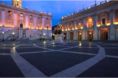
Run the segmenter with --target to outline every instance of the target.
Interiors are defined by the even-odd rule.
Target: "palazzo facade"
[[[33,11],[32,11],[28,9],[23,9],[22,6],[22,0],[12,0],[12,6],[9,6],[4,4],[0,4],[0,39],[3,39],[8,40],[14,37],[16,39],[38,39],[44,37],[44,36],[48,38],[51,38],[52,30],[52,18],[51,14],[41,12]]]
[[[113,0],[106,2],[102,2],[98,5],[99,4],[96,4],[93,6],[89,8],[88,8],[76,13],[74,13],[71,15],[62,17],[61,25],[58,27],[56,27],[58,28],[56,29],[61,28],[61,31],[62,29],[64,35],[65,35],[64,39],[69,40],[104,40],[102,41],[109,40],[118,40],[118,1],[111,1]]]

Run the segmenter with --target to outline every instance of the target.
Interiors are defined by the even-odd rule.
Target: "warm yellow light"
[[[98,24],[97,23],[97,27],[100,27],[102,25]]]
[[[114,22],[113,24],[118,25],[118,22]]]
[[[89,32],[90,35],[92,35],[92,32]]]
[[[47,29],[50,30],[51,30],[51,26],[50,28]]]
[[[67,31],[67,29],[64,30]]]
[[[108,26],[110,26],[110,23],[105,24]]]
[[[71,29],[74,30],[74,28]]]
[[[83,29],[82,25],[80,28],[81,29]]]
[[[82,33],[79,33],[79,35],[82,35]]]
[[[76,30],[79,28],[75,27]]]
[[[94,19],[90,18],[89,17],[88,22],[93,22],[93,20]]]

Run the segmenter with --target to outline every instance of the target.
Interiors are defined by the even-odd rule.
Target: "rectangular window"
[[[106,19],[104,17],[102,20],[102,25],[105,25],[106,23]]]

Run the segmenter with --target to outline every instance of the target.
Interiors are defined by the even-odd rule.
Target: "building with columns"
[[[96,4],[93,6],[86,9],[79,11],[81,12],[74,13],[71,15],[62,17],[62,19],[60,27],[63,32],[63,33],[65,36],[65,38],[63,39],[70,40],[104,40],[102,41],[109,40],[118,40],[118,1],[111,1],[113,0],[109,1],[101,2],[100,4]]]
[[[22,8],[22,0],[12,0],[12,6],[9,6],[4,4],[0,4],[0,39],[3,39],[8,40],[13,38],[18,39],[38,39],[44,37],[44,36],[48,38],[51,38],[52,30],[52,18],[51,14],[47,13],[40,12],[34,11],[30,11],[32,10]]]

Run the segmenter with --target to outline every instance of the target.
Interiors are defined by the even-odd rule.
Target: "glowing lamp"
[[[83,27],[80,28],[83,29]]]
[[[43,33],[44,36],[47,34]]]
[[[12,32],[12,35],[15,35],[15,32]]]
[[[4,34],[4,32],[1,33]]]

